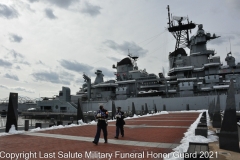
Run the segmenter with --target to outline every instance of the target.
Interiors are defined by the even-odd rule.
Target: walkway
[[[89,125],[67,128],[36,132],[27,132],[20,134],[0,137],[0,160],[10,160],[10,158],[5,158],[11,155],[14,156],[21,156],[20,160],[26,159],[28,155],[29,160],[60,159],[110,159],[114,160],[123,159],[160,159],[168,153],[172,152],[172,149],[179,145],[182,138],[189,127],[196,119],[200,114],[195,112],[191,113],[174,113],[151,116],[152,117],[144,117],[126,120],[125,131],[125,136],[118,139],[114,139],[115,133],[115,122],[110,122],[108,126],[108,143],[105,144],[103,139],[100,139],[98,146],[92,143],[92,142],[96,132],[96,125]]]

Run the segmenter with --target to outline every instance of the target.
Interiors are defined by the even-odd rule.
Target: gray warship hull
[[[216,103],[217,97],[217,95],[207,95],[209,96],[205,96],[183,97],[174,97],[170,98],[154,97],[128,98],[130,99],[122,100],[117,100],[111,101],[113,100],[105,101],[98,101],[86,102],[82,102],[82,107],[84,112],[91,111],[95,111],[99,109],[99,105],[104,105],[105,109],[109,110],[110,112],[112,109],[112,102],[114,102],[116,107],[121,107],[123,111],[127,112],[131,112],[132,110],[132,103],[134,103],[136,111],[141,112],[143,107],[145,110],[145,106],[147,106],[150,113],[154,111],[154,107],[156,104],[157,111],[176,111],[197,110],[204,110],[208,109],[210,102],[214,101],[214,99]],[[221,110],[225,110],[226,104],[226,100],[227,96],[225,93],[224,95],[220,95],[220,106]],[[236,109],[240,111],[240,93],[236,93],[238,94],[235,94],[236,106],[237,104]]]
[[[28,104],[18,103],[18,110],[19,112],[26,111],[31,108],[36,108],[37,106],[37,104],[35,103],[30,104],[26,103]],[[4,110],[7,111],[8,109],[8,103],[0,103],[0,112]]]

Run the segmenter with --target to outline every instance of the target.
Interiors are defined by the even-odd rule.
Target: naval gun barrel
[[[177,78],[177,76],[168,76],[170,77],[165,77],[165,78],[167,81],[172,80],[178,79]]]

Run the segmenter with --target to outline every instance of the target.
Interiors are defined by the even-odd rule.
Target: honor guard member
[[[94,141],[92,142],[97,145],[99,141],[101,130],[103,131],[104,137],[105,142],[103,143],[107,143],[107,125],[108,111],[104,109],[102,105],[101,105],[95,116],[98,121],[97,126],[97,130]]]
[[[125,125],[124,117],[125,119],[124,112],[121,111],[121,107],[118,107],[117,110],[115,117],[116,119],[116,136],[114,138],[118,139],[119,133],[119,129],[122,136],[123,138],[124,136],[124,130],[123,126]]]

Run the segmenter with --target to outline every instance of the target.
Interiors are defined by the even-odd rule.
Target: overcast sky
[[[95,78],[94,72],[98,69],[102,70],[104,75],[104,80],[115,79],[114,75],[115,69],[112,69],[112,65],[124,58],[128,55],[128,51],[134,55],[138,55],[139,59],[137,62],[139,69],[146,69],[148,73],[153,73],[157,74],[163,70],[168,71],[168,53],[174,51],[175,44],[175,40],[171,34],[166,31],[167,25],[167,5],[170,5],[170,10],[173,15],[180,16],[188,16],[188,18],[197,24],[202,24],[205,31],[221,36],[220,38],[210,41],[207,48],[214,49],[219,57],[221,55],[221,61],[225,64],[224,60],[227,54],[230,50],[230,43],[232,52],[235,57],[237,62],[240,62],[240,0],[203,0],[199,1],[185,0],[102,0],[12,0],[0,0],[0,99],[8,97],[10,92],[17,92],[21,96],[27,96],[32,98],[43,97],[51,97],[58,94],[59,90],[64,86],[71,88],[71,94],[75,94],[84,82],[82,77],[83,72],[92,77],[92,83]],[[192,34],[196,34],[196,29],[193,29]]]

